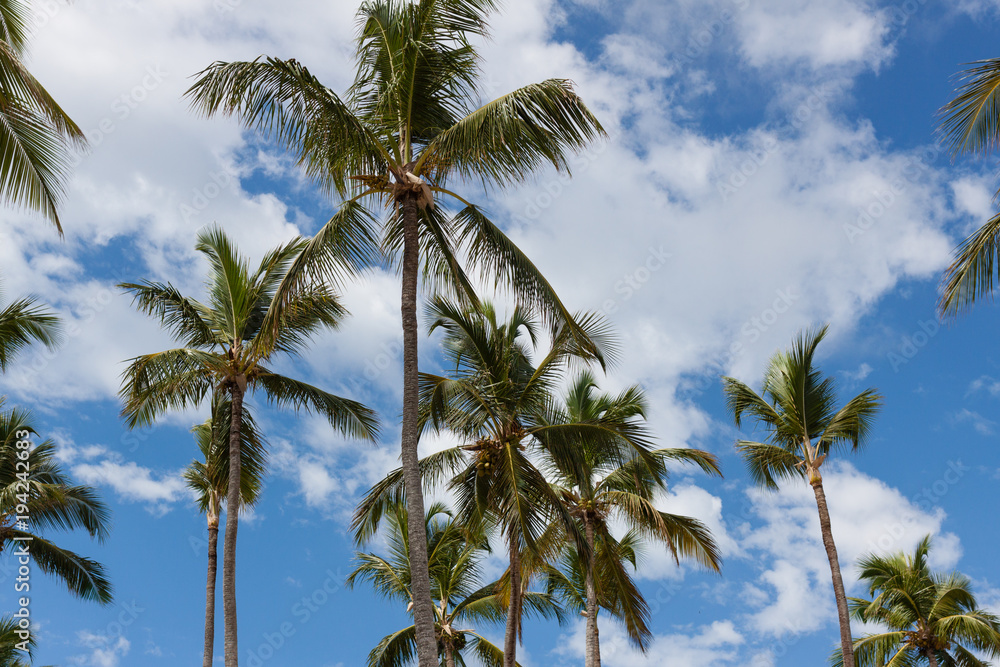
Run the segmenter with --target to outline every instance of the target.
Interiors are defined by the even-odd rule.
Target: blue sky
[[[623,359],[601,384],[609,390],[641,382],[652,400],[651,423],[663,446],[698,446],[719,455],[726,477],[718,481],[679,469],[663,508],[698,517],[711,526],[725,551],[723,576],[709,575],[650,549],[638,573],[653,605],[656,640],[645,658],[634,654],[612,622],[602,628],[605,665],[721,666],[822,664],[837,638],[833,600],[812,497],[804,482],[767,496],[752,490],[731,445],[738,436],[722,411],[720,372],[755,384],[769,355],[806,326],[831,323],[820,366],[838,379],[844,397],[873,385],[886,399],[867,452],[826,468],[827,490],[848,587],[857,594],[853,562],[866,551],[909,549],[927,532],[935,535],[934,565],[961,569],[975,580],[981,601],[1000,613],[1000,576],[993,569],[999,539],[988,521],[1000,476],[1000,357],[994,344],[1000,310],[986,302],[953,323],[935,320],[936,286],[955,244],[992,213],[996,160],[951,160],[934,145],[935,111],[948,100],[961,63],[994,56],[1000,4],[994,0],[876,2],[869,0],[562,0],[510,0],[483,49],[486,90],[493,95],[551,76],[572,78],[612,136],[577,159],[572,182],[548,172],[507,193],[467,192],[485,203],[575,308],[605,308],[623,338]],[[231,122],[196,118],[180,98],[192,75],[216,60],[250,59],[261,53],[297,58],[337,91],[349,85],[354,1],[165,0],[42,2],[31,68],[89,134],[93,150],[81,157],[63,213],[66,241],[32,216],[6,211],[0,254],[5,296],[33,293],[59,310],[73,333],[56,353],[32,350],[0,382],[0,392],[35,411],[43,432],[60,442],[64,464],[76,478],[98,486],[115,513],[112,537],[101,546],[78,535],[59,536],[65,544],[105,563],[115,583],[117,604],[107,609],[72,599],[54,582],[42,580],[34,604],[42,664],[101,667],[194,664],[201,658],[206,530],[178,476],[197,451],[188,430],[203,413],[172,414],[154,429],[130,435],[118,417],[117,388],[123,359],[168,347],[170,341],[113,286],[120,280],[165,279],[196,295],[204,268],[192,248],[197,229],[216,221],[254,258],[290,236],[315,231],[335,206],[304,181],[287,158],[253,142]],[[273,467],[262,502],[240,531],[239,590],[242,665],[358,665],[380,637],[406,623],[404,612],[362,590],[343,589],[352,554],[344,522],[359,494],[397,463],[400,376],[398,289],[394,275],[377,274],[347,290],[351,321],[283,369],[376,406],[386,419],[385,437],[377,448],[338,439],[318,419],[257,411],[272,444]],[[522,665],[581,664],[582,623],[527,625]],[[435,369],[440,361],[430,340],[422,348],[422,364]],[[0,560],[0,588],[13,583]],[[429,437],[424,451],[449,444]]]

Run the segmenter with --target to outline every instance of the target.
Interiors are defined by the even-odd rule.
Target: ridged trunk
[[[521,578],[520,541],[512,535],[509,539],[510,583],[510,596],[504,646],[504,667],[516,667],[516,655],[521,619]]]
[[[410,549],[410,569],[417,652],[420,667],[439,667],[434,613],[430,587],[422,482],[419,466],[418,445],[418,351],[417,286],[419,270],[418,206],[414,194],[405,194],[400,202],[404,228],[404,243],[402,265],[401,309],[403,333],[403,396],[401,450],[401,459],[408,514],[407,525]]]
[[[934,652],[930,651],[927,654],[929,663],[929,667],[939,667],[939,663]]]
[[[836,548],[833,537],[828,507],[821,479],[817,471],[811,476],[810,483],[814,491],[818,509],[823,542],[831,568],[832,578],[838,613],[844,667],[855,667],[853,644],[847,600]]]
[[[601,663],[599,639],[598,616],[599,607],[597,597],[595,580],[596,554],[593,523],[586,517],[584,521],[585,529],[585,535],[591,556],[587,564],[585,580],[586,592],[586,609],[587,615],[585,645],[585,667],[600,667]]]
[[[450,643],[446,642],[444,648],[445,667],[455,667],[454,648]]]
[[[214,652],[216,583],[217,573],[217,548],[219,528],[219,512],[218,503],[216,502],[208,519],[208,561],[206,593],[205,632],[203,667],[213,667]]]
[[[235,574],[238,519],[241,497],[240,481],[241,477],[241,428],[244,390],[234,381],[231,385],[231,417],[229,451],[229,472],[227,502],[227,513],[224,540],[223,567],[223,590],[225,667],[238,667],[237,613],[236,598],[236,581]]]

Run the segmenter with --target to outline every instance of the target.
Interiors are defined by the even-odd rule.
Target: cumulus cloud
[[[73,466],[72,471],[75,478],[86,484],[110,486],[125,501],[145,503],[158,512],[166,511],[170,505],[190,495],[180,471],[172,473],[158,473],[131,461],[125,462],[118,460],[104,460],[97,463],[86,463]]]
[[[776,637],[818,630],[834,618],[835,608],[831,587],[829,563],[822,542],[814,493],[806,483],[796,481],[785,485],[780,492],[771,494],[753,490],[748,493],[748,504],[740,512],[746,519],[740,544],[760,565],[757,579],[744,590],[754,609],[748,622],[755,631]],[[824,468],[824,482],[839,559],[848,589],[856,588],[856,560],[864,554],[910,550],[927,534],[937,535],[931,565],[942,568],[953,568],[962,554],[957,536],[942,530],[945,514],[935,503],[943,494],[936,489],[930,499],[923,497],[907,498],[895,488],[858,470],[848,463],[838,463]],[[966,469],[958,463],[940,472],[944,490],[961,479]]]
[[[692,627],[681,633],[656,636],[647,652],[643,653],[631,646],[622,628],[614,622],[601,623],[600,627],[602,664],[606,664],[610,667],[707,667],[711,665],[738,665],[738,649],[746,640],[730,621],[720,621],[698,627]],[[571,632],[554,652],[558,657],[583,659],[585,622],[578,621]]]

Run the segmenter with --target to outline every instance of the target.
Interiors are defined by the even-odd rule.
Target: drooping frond
[[[952,263],[948,268],[942,280],[942,287],[938,305],[939,312],[945,316],[955,316],[968,309],[978,300],[992,298],[996,277],[1000,272],[1000,214],[996,214],[961,243],[957,249]]]
[[[255,379],[265,391],[269,401],[281,407],[288,407],[296,410],[305,409],[325,417],[334,429],[343,434],[353,438],[374,442],[379,436],[379,420],[375,412],[358,402],[331,394],[306,383],[288,377],[275,374],[262,368]]]
[[[303,66],[293,59],[285,61],[262,56],[250,62],[216,62],[198,74],[198,80],[185,94],[196,109],[206,116],[220,114],[238,117],[243,125],[260,133],[265,139],[277,142],[296,156],[308,175],[327,189],[345,196],[353,185],[346,176],[360,174],[381,174],[386,172],[386,155],[379,139],[334,92],[325,87]]]
[[[524,181],[546,163],[569,173],[568,153],[581,150],[593,140],[606,135],[601,125],[574,91],[572,82],[562,79],[550,79],[540,83],[528,85],[484,105],[436,136],[423,153],[418,164],[418,169],[425,166],[441,180],[451,172],[468,179],[481,179],[486,183],[503,186]]]
[[[12,541],[21,538],[29,538],[31,558],[42,572],[56,577],[65,582],[70,592],[83,599],[108,604],[112,601],[112,586],[101,564],[95,561],[59,547],[53,543],[36,535],[15,529],[8,530]]]
[[[22,298],[8,305],[0,313],[0,372],[5,372],[18,353],[33,342],[39,342],[51,348],[57,344],[60,338],[61,329],[58,318],[49,309],[40,305],[32,298]]]
[[[996,148],[1000,139],[1000,58],[972,62],[960,75],[961,84],[954,99],[939,111],[942,118],[941,128],[953,154],[968,153],[986,153]]]

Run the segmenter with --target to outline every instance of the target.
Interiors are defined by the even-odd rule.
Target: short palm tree
[[[489,548],[483,534],[475,535],[453,520],[451,512],[438,502],[429,508],[425,519],[433,597],[435,601],[436,633],[442,667],[465,665],[464,655],[474,655],[485,667],[500,667],[503,663],[503,652],[470,625],[503,623],[505,608],[496,593],[494,584],[483,586],[481,562]],[[409,563],[410,550],[407,529],[407,511],[404,504],[395,503],[385,515],[388,556],[365,553],[357,553],[358,566],[349,576],[347,583],[350,588],[360,581],[368,581],[382,597],[406,602],[410,611],[413,607]],[[384,637],[369,655],[368,667],[403,667],[415,657],[415,629],[413,625]],[[528,610],[546,617],[562,618],[561,611],[548,594],[534,593],[527,595]]]
[[[934,667],[987,667],[991,664],[980,659],[975,653],[986,654],[990,659],[1000,658],[1000,618],[978,606],[968,578],[956,572],[945,575],[932,572],[927,563],[932,538],[926,536],[911,555],[901,552],[889,556],[870,554],[859,560],[860,579],[868,583],[870,599],[850,598],[851,614],[857,621],[882,626],[885,631],[867,635],[853,642],[858,667],[913,667],[924,664]],[[843,659],[838,650],[831,660],[833,666],[842,667]]]
[[[212,667],[214,656],[214,629],[217,565],[217,547],[221,509],[228,492],[229,460],[229,430],[231,422],[231,402],[222,394],[215,393],[212,399],[212,417],[192,429],[203,459],[193,461],[183,473],[187,484],[195,493],[200,511],[207,515],[208,545],[208,565],[206,591],[205,640],[203,667]],[[254,506],[259,498],[266,469],[266,444],[261,436],[248,406],[244,404],[242,423],[240,427],[241,478],[241,508]]]
[[[971,63],[960,75],[961,84],[954,99],[941,109],[941,129],[953,155],[968,153],[988,154],[1000,144],[1000,57]],[[942,293],[938,305],[942,315],[954,315],[971,306],[976,300],[992,297],[996,277],[1000,272],[1000,213],[987,221],[957,248],[955,258],[944,276]]]
[[[735,446],[745,459],[750,475],[756,485],[775,491],[781,478],[805,477],[813,489],[817,505],[823,542],[830,565],[837,606],[844,663],[848,667],[856,667],[852,650],[849,612],[820,469],[829,455],[848,446],[855,452],[863,445],[882,399],[874,389],[865,390],[840,407],[836,406],[835,384],[832,378],[824,378],[814,366],[815,350],[828,331],[825,326],[816,331],[800,334],[789,351],[774,354],[766,370],[762,388],[763,397],[738,380],[728,377],[722,378],[728,406],[738,429],[746,417],[751,417],[767,431],[767,443],[739,440]]]
[[[336,430],[351,437],[372,441],[377,437],[377,419],[373,412],[357,402],[333,395],[306,383],[274,372],[267,365],[280,355],[300,353],[316,332],[337,327],[346,313],[333,292],[323,285],[314,285],[282,303],[273,303],[274,293],[304,245],[298,238],[268,253],[253,271],[221,229],[211,228],[199,233],[196,249],[209,261],[208,300],[204,303],[184,296],[169,283],[123,284],[141,311],[158,318],[183,347],[134,358],[124,373],[120,394],[124,405],[122,412],[129,427],[150,425],[166,411],[198,405],[211,391],[226,392],[232,405],[229,435],[229,473],[226,507],[237,508],[241,502],[241,429],[245,395],[260,392],[275,406],[309,410],[324,416]],[[235,585],[235,553],[239,511],[228,511],[225,531],[223,561],[223,602],[225,626],[225,667],[237,667],[238,654]]]
[[[526,307],[516,307],[506,321],[500,321],[493,307],[486,302],[473,309],[440,297],[433,299],[428,307],[431,332],[442,328],[444,352],[455,369],[451,377],[421,374],[421,426],[449,432],[463,443],[422,460],[421,471],[428,485],[448,481],[457,498],[457,518],[471,527],[494,526],[507,544],[509,567],[504,586],[509,601],[504,651],[506,667],[514,665],[521,624],[523,595],[528,582],[523,579],[525,552],[536,554],[550,550],[555,542],[542,540],[553,520],[562,522],[567,533],[583,541],[576,524],[536,464],[543,449],[553,456],[567,456],[575,438],[606,432],[600,425],[589,423],[552,424],[550,418],[553,388],[563,375],[568,363],[582,353],[577,338],[564,328],[554,330],[550,348],[536,364],[531,357],[541,332],[537,321]],[[370,534],[387,505],[407,497],[403,469],[397,469],[370,491],[355,514],[355,533],[362,537]],[[578,319],[589,340],[606,348],[607,333],[599,318],[584,315]]]
[[[648,625],[649,610],[627,567],[636,568],[636,553],[646,538],[665,546],[673,556],[691,558],[717,572],[721,564],[718,548],[708,529],[698,519],[659,511],[654,505],[656,492],[666,488],[669,462],[694,464],[709,474],[722,476],[714,456],[697,449],[661,449],[646,453],[646,444],[650,439],[645,428],[646,399],[640,386],[630,386],[618,395],[598,394],[594,376],[585,370],[576,377],[565,397],[565,406],[554,410],[548,421],[554,424],[591,424],[599,428],[568,448],[549,446],[548,450],[569,455],[550,457],[549,475],[557,480],[556,487],[566,509],[581,525],[591,558],[570,540],[563,555],[563,570],[549,569],[549,585],[559,589],[572,606],[578,606],[586,618],[585,667],[599,667],[601,663],[597,615],[602,606],[624,624],[631,640],[644,651],[653,637]],[[620,542],[612,534],[609,522],[616,519],[630,528]]]
[[[54,224],[61,235],[62,229],[56,207],[64,193],[71,161],[69,150],[85,146],[84,134],[28,70],[23,61],[26,55],[32,15],[30,3],[25,0],[0,0],[0,114],[0,199],[37,211]]]
[[[387,252],[399,265],[402,278],[403,377],[402,454],[411,511],[416,622],[421,667],[432,667],[436,659],[425,548],[416,541],[423,533],[423,504],[418,467],[418,342],[417,297],[422,262],[425,287],[443,289],[476,300],[461,259],[495,285],[512,288],[518,297],[554,323],[568,324],[579,337],[581,333],[543,275],[482,210],[448,188],[449,179],[468,179],[498,188],[521,182],[547,164],[568,170],[568,156],[605,132],[566,80],[551,79],[516,90],[482,105],[478,88],[480,58],[472,41],[488,34],[487,18],[499,3],[495,0],[366,0],[358,10],[357,71],[353,86],[340,97],[296,61],[262,57],[250,62],[216,63],[206,69],[188,93],[197,109],[209,116],[218,113],[238,116],[243,124],[294,153],[309,176],[344,199],[344,204],[316,236],[291,273],[284,290],[287,295],[319,274],[337,281]],[[386,213],[381,234],[375,230],[379,208]],[[457,204],[458,212],[452,216],[442,207],[445,202]]]
[[[81,598],[107,604],[112,601],[112,587],[100,563],[58,546],[42,535],[48,530],[82,530],[102,543],[108,535],[110,519],[108,509],[90,486],[74,484],[55,459],[56,445],[50,439],[28,448],[27,473],[25,477],[19,454],[36,434],[29,412],[18,409],[4,409],[0,398],[0,553],[14,549],[13,554],[17,553],[17,544],[28,544],[30,557],[42,572],[60,578],[72,593]],[[19,516],[28,516],[23,523]]]

